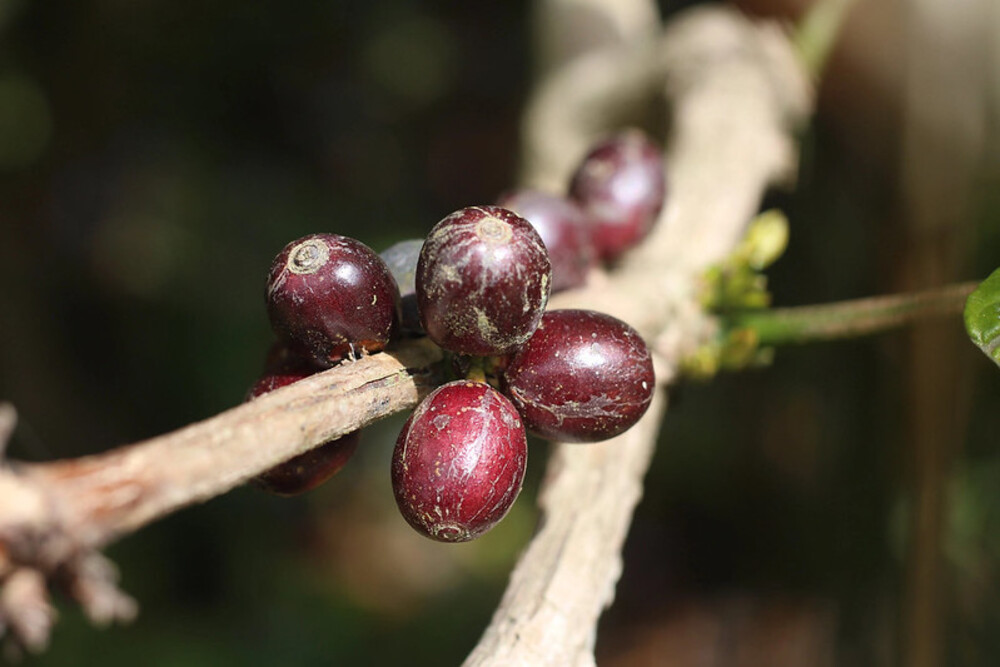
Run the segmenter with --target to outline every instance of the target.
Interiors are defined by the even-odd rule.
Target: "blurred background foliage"
[[[172,430],[241,402],[271,340],[263,307],[264,273],[276,251],[294,237],[320,230],[352,235],[379,250],[400,239],[421,236],[443,215],[464,205],[488,202],[514,184],[519,115],[531,85],[529,3],[361,2],[0,1],[0,396],[17,404],[22,418],[10,456],[31,461],[82,455]],[[1000,373],[963,338],[956,321],[868,340],[781,350],[772,368],[678,388],[626,550],[625,571],[614,606],[601,623],[599,664],[852,665],[993,665],[1000,656],[1000,450]],[[394,510],[387,470],[400,417],[372,426],[354,460],[333,482],[299,499],[278,499],[244,488],[149,527],[109,549],[143,612],[131,627],[96,630],[64,604],[49,653],[28,662],[41,665],[457,664],[478,639],[536,519],[532,503],[546,447],[536,442],[525,495],[498,529],[474,544],[442,547],[413,534]],[[985,276],[1000,263],[999,44],[991,0],[860,0],[822,82],[817,118],[806,134],[798,189],[768,197],[792,219],[792,246],[770,273],[776,304],[792,306]],[[742,0],[745,11],[794,19],[810,4],[806,0]],[[696,2],[660,2],[665,14]]]

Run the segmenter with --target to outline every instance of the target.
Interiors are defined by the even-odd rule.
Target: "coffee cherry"
[[[398,438],[392,460],[392,482],[396,501],[403,516],[412,527],[427,537],[444,542],[461,542],[470,540],[486,532],[507,513],[521,489],[527,458],[525,431],[516,410],[507,398],[486,384],[467,381],[456,381],[440,387],[425,398],[406,422]]]
[[[625,251],[637,244],[648,234],[662,209],[666,192],[662,151],[640,130],[631,130],[607,139],[596,146],[587,154],[572,178],[569,190],[571,198],[578,202],[591,221],[593,243],[598,254],[604,261],[614,261]]]
[[[279,341],[274,343],[268,351],[265,361],[264,370],[248,391],[245,400],[249,400],[270,392],[312,375],[325,369],[308,356],[287,343]]]
[[[277,495],[289,496],[300,494],[315,488],[329,479],[343,468],[356,450],[360,439],[360,430],[325,443],[276,466],[253,478],[253,483],[264,490]],[[278,344],[269,352],[266,372],[252,386],[247,396],[249,400],[302,379],[322,369],[308,359],[301,357],[284,345]]]
[[[504,374],[505,390],[518,410],[528,431],[548,439],[570,442],[592,442],[606,439],[626,431],[644,414],[650,403],[654,386],[654,373],[650,354],[643,340],[636,331],[623,322],[606,314],[585,310],[554,310],[546,313],[537,331],[512,357]]]
[[[272,327],[279,338],[306,351],[319,362],[328,364],[350,353],[380,351],[388,343],[398,324],[399,294],[394,280],[384,262],[368,247],[356,240],[335,234],[313,234],[289,243],[275,259],[271,267],[267,288],[267,307]]]
[[[321,485],[340,471],[348,462],[356,450],[360,440],[360,431],[355,431],[321,445],[272,468],[254,478],[253,482],[260,488],[275,495],[292,496],[307,492]]]
[[[318,364],[306,354],[283,342],[276,342],[269,348],[265,361],[263,373],[254,383],[249,390],[245,400],[249,400],[324,370],[325,367]]]
[[[552,293],[584,285],[590,269],[595,265],[595,258],[588,221],[576,203],[562,196],[535,190],[521,190],[503,195],[497,205],[511,210],[529,221],[539,234],[548,252],[552,267]]]
[[[424,330],[420,322],[415,286],[416,268],[423,243],[423,239],[414,239],[399,242],[382,251],[379,256],[383,259],[397,283],[401,299],[401,328],[405,331],[417,334],[425,334]]]
[[[446,217],[433,228],[424,243],[417,267],[416,288],[422,323],[430,338],[444,349],[457,353],[484,356],[500,355],[511,351],[524,342],[536,328],[549,297],[551,278],[551,265],[542,240],[529,223],[519,216],[503,208],[492,206],[480,206],[462,209]]]

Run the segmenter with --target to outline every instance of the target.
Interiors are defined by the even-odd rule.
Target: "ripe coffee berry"
[[[380,351],[388,343],[398,324],[399,295],[395,282],[383,260],[360,241],[334,234],[313,234],[289,243],[277,256],[271,266],[267,288],[267,307],[272,327],[279,338],[306,352],[319,362],[328,364],[350,353]]]
[[[636,331],[623,322],[606,314],[585,310],[554,310],[546,313],[537,331],[512,357],[504,374],[505,388],[529,431],[548,439],[569,442],[592,442],[606,439],[626,431],[644,414],[650,403],[654,387],[654,375],[651,357],[643,340]]]
[[[423,243],[423,239],[413,239],[399,242],[382,251],[379,255],[386,264],[397,283],[401,300],[401,326],[404,331],[422,335],[424,331],[420,321],[415,286],[415,279],[418,260]]]
[[[360,440],[360,431],[355,431],[321,445],[272,468],[254,478],[253,483],[262,489],[275,495],[292,496],[307,492],[321,485],[340,471],[348,462],[356,450]]]
[[[538,234],[527,221],[510,211],[496,206],[479,206],[462,209],[444,218],[431,230],[422,247],[417,268],[416,289],[422,324],[430,338],[444,349],[461,354],[491,356],[508,353],[524,342],[536,328],[549,297],[551,278],[551,265],[544,244]]]
[[[571,198],[578,202],[591,221],[593,243],[598,254],[604,261],[612,261],[642,240],[649,232],[662,209],[666,192],[663,156],[658,146],[639,130],[631,130],[607,139],[596,146],[587,154],[572,178],[569,190]]]
[[[309,451],[299,455],[260,474],[252,480],[258,487],[273,494],[287,496],[300,494],[315,488],[329,479],[343,468],[356,450],[360,439],[360,430],[325,443]],[[310,375],[322,369],[297,355],[284,346],[276,346],[269,355],[268,370],[254,384],[248,393],[247,401],[292,383]]]
[[[576,203],[562,196],[536,190],[519,190],[500,197],[498,205],[511,210],[529,221],[539,234],[548,252],[552,267],[552,292],[578,287],[586,282],[587,275],[595,262],[590,229],[586,218]]]
[[[443,385],[427,396],[408,419],[399,435],[392,459],[392,482],[396,501],[403,516],[412,527],[427,537],[444,542],[464,542],[483,534],[504,517],[520,492],[526,466],[527,452],[525,431],[517,412],[508,399],[486,384],[462,380]]]

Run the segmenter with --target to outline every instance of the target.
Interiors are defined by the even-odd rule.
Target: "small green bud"
[[[743,241],[741,250],[745,253],[747,263],[754,270],[760,271],[774,263],[784,252],[787,246],[789,238],[789,223],[784,213],[776,209],[771,209],[760,214],[752,220],[746,235]]]

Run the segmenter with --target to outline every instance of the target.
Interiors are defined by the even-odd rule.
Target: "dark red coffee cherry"
[[[663,156],[659,147],[640,130],[630,130],[601,142],[588,153],[573,176],[569,190],[571,198],[578,202],[591,221],[593,243],[598,254],[604,261],[613,261],[625,251],[637,244],[648,234],[662,209],[666,192]]]
[[[245,400],[249,400],[270,392],[312,375],[325,369],[325,367],[287,343],[280,341],[273,343],[268,351],[265,361],[264,370],[248,391]]]
[[[275,259],[271,267],[267,288],[268,312],[273,329],[280,338],[306,351],[321,363],[328,363],[350,353],[380,351],[388,343],[398,324],[399,295],[395,282],[382,259],[360,241],[334,234],[313,234],[289,243]]]
[[[421,251],[417,269],[416,288],[422,323],[430,338],[444,349],[457,353],[482,356],[500,355],[511,351],[524,342],[536,328],[549,297],[551,278],[551,265],[543,242],[530,223],[512,212],[494,205],[464,208],[442,219],[430,232]]]
[[[579,287],[585,283],[589,272],[595,263],[595,256],[587,219],[576,203],[562,196],[536,190],[519,190],[502,196],[497,204],[513,211],[530,222],[539,234],[548,252],[552,268],[552,292]]]
[[[424,334],[425,332],[420,322],[415,286],[416,270],[420,252],[424,241],[420,239],[412,239],[399,242],[382,251],[380,256],[386,264],[397,283],[401,299],[401,328],[405,331],[417,334]]]
[[[348,462],[356,450],[360,440],[360,431],[355,431],[321,445],[272,468],[254,478],[253,483],[262,489],[275,495],[292,496],[307,492],[321,485],[339,472]]]
[[[253,483],[264,490],[277,495],[289,496],[300,494],[313,489],[329,479],[343,468],[356,450],[360,439],[360,431],[356,431],[321,445],[272,468],[254,478]],[[310,360],[299,356],[285,345],[277,344],[269,352],[266,372],[252,386],[247,396],[249,400],[302,379],[322,369]]]
[[[569,442],[595,442],[615,436],[630,428],[647,410],[654,390],[654,372],[650,354],[643,340],[634,329],[612,316],[588,310],[554,310],[546,313],[538,329],[528,342],[513,355],[504,374],[505,389],[521,415],[526,428],[531,432],[548,439]]]
[[[474,539],[488,530],[505,516],[520,492],[526,466],[527,452],[525,431],[517,412],[508,399],[486,384],[462,380],[443,385],[426,397],[406,422],[398,438],[392,461],[392,482],[396,501],[403,516],[412,527],[425,536],[444,542],[461,542]]]
[[[278,341],[272,344],[266,356],[263,372],[251,387],[248,392],[245,400],[249,400],[324,370],[325,366],[319,364],[304,352],[296,349],[287,343]]]

